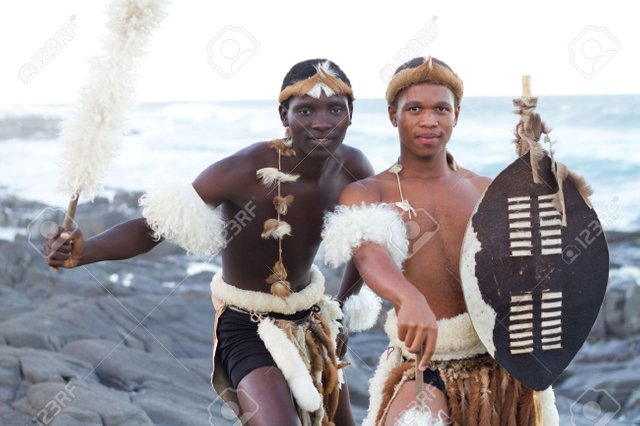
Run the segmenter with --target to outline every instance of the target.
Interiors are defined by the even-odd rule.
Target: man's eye
[[[422,109],[421,108],[417,106],[414,106],[409,108],[409,110],[412,112],[418,112]]]
[[[331,112],[335,114],[339,114],[343,112],[344,109],[341,107],[335,107],[331,109]]]
[[[449,108],[445,106],[439,106],[435,109],[439,112],[448,112],[449,110]]]
[[[311,111],[310,109],[300,109],[299,111],[298,109],[298,114],[303,115],[308,115],[312,112]]]

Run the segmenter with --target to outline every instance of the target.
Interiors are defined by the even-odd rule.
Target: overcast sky
[[[636,13],[623,1],[570,1],[438,2],[424,1],[367,2],[326,0],[321,2],[174,0],[168,16],[154,36],[149,51],[142,64],[136,87],[139,101],[193,101],[261,99],[276,99],[283,76],[294,63],[307,58],[326,57],[338,63],[351,79],[357,98],[383,98],[388,72],[410,57],[431,54],[447,62],[464,79],[466,95],[519,95],[521,88],[521,74],[532,74],[533,94],[638,94],[640,90],[637,50],[640,34]],[[0,13],[0,26],[3,55],[0,70],[0,105],[65,103],[74,101],[88,74],[87,57],[100,54],[101,40],[106,35],[103,0],[68,0],[42,1],[22,0],[3,3]]]

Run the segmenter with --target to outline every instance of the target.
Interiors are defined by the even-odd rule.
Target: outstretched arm
[[[353,262],[359,272],[361,277],[374,292],[394,305],[398,319],[398,336],[412,353],[418,353],[423,349],[424,355],[420,362],[420,369],[425,370],[434,351],[437,337],[437,326],[436,319],[423,294],[411,283],[404,276],[402,272],[392,259],[387,248],[373,242],[365,242],[353,251]],[[375,191],[361,183],[356,183],[348,186],[343,192],[340,198],[340,204],[350,206],[379,202],[379,195]],[[341,294],[347,291],[347,289],[341,289]]]
[[[157,245],[162,239],[154,238],[154,231],[145,218],[140,218],[119,224],[85,241],[79,228],[70,233],[59,227],[56,233],[45,240],[45,253],[49,266],[70,268],[106,260],[118,260],[131,258],[147,252]],[[193,183],[193,190],[186,185],[179,195],[190,192],[197,202],[203,202],[214,208],[225,200],[226,193],[232,185],[229,181],[234,181],[234,171],[238,171],[237,159],[231,157],[214,164],[201,173]]]

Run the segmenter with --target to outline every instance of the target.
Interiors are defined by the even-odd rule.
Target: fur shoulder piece
[[[375,325],[381,310],[382,302],[381,298],[377,296],[365,283],[359,293],[352,295],[346,299],[343,308],[343,323],[350,332],[361,332],[370,329]]]
[[[191,184],[187,184],[176,182],[169,182],[146,192],[139,200],[139,204],[143,209],[142,214],[154,232],[154,238],[158,239],[163,238],[182,247],[190,253],[209,256],[216,254],[227,245],[224,236],[224,222],[218,213],[207,205],[200,197]]]
[[[406,228],[402,217],[391,205],[383,203],[375,204],[367,204],[363,203],[359,206],[337,206],[335,210],[325,216],[324,228],[322,233],[324,245],[325,259],[325,264],[329,264],[335,267],[351,259],[353,250],[357,248],[365,242],[372,242],[386,247],[396,264],[400,267],[407,256],[408,250],[408,241]]]

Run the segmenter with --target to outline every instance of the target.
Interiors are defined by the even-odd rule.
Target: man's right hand
[[[437,337],[437,321],[425,298],[420,292],[416,292],[416,294],[404,299],[397,310],[398,338],[403,341],[410,352],[417,354],[424,350],[422,358],[419,364],[419,370],[424,371],[428,366],[428,364],[435,350]]]
[[[71,232],[65,231],[62,227],[58,226],[57,230],[49,235],[45,240],[44,247],[44,252],[48,265],[55,268],[72,268],[77,267],[84,253],[84,240],[80,229],[76,229]]]

